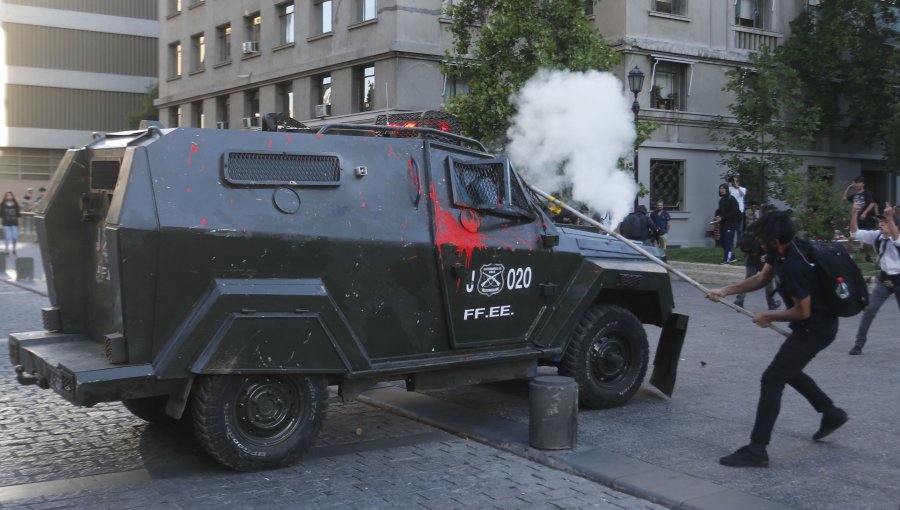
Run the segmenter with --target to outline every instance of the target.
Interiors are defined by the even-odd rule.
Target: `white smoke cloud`
[[[573,187],[573,198],[586,204],[599,213],[609,212],[612,226],[617,225],[632,208],[637,188],[632,175],[616,168],[618,159],[632,150],[636,135],[630,98],[626,96],[622,83],[612,74],[595,71],[581,72],[541,70],[525,84],[516,98],[518,113],[507,133],[510,140],[507,151],[512,161],[530,183],[546,192],[555,193],[570,183]]]

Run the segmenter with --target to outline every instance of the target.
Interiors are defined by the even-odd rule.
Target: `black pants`
[[[803,370],[808,363],[822,350],[832,343],[837,333],[829,334],[811,333],[807,330],[797,329],[787,338],[762,376],[760,397],[757,410],[755,423],[751,435],[752,442],[768,446],[774,425],[779,413],[782,396],[785,385],[789,385],[805,397],[820,414],[829,410],[834,406],[833,402]]]

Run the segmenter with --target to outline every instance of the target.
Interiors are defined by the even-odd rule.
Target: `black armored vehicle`
[[[669,393],[688,318],[674,313],[669,273],[612,236],[552,224],[539,200],[506,159],[487,152],[479,143],[436,127],[332,125],[317,131],[239,131],[161,127],[99,136],[84,148],[67,152],[35,217],[52,307],[43,310],[44,331],[10,334],[10,356],[20,383],[50,388],[76,406],[121,400],[133,414],[150,421],[190,420],[205,451],[222,463],[240,471],[290,465],[301,457],[323,425],[329,384],[349,399],[379,380],[404,380],[410,391],[535,376],[538,365],[550,365],[579,381],[581,405],[595,409],[623,405],[641,385],[649,362],[645,323],[663,327],[655,365]]]

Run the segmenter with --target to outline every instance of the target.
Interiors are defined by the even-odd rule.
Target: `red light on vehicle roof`
[[[408,121],[410,122],[397,123],[393,123],[393,122],[388,124],[389,126],[404,127],[412,128],[414,127],[418,127],[418,123],[414,121]]]

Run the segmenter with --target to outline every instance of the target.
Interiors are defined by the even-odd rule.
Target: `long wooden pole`
[[[582,220],[599,228],[604,232],[616,238],[646,257],[687,282],[705,294],[709,294],[710,290],[681,271],[673,267],[646,250],[641,246],[628,239],[597,221],[585,215],[576,209],[547,193],[531,185],[532,190],[552,203],[558,204],[574,215]],[[753,313],[731,302],[720,299],[718,302],[732,309],[749,317],[754,317]],[[773,330],[785,336],[789,336],[790,332],[776,323],[770,323],[768,327]]]

